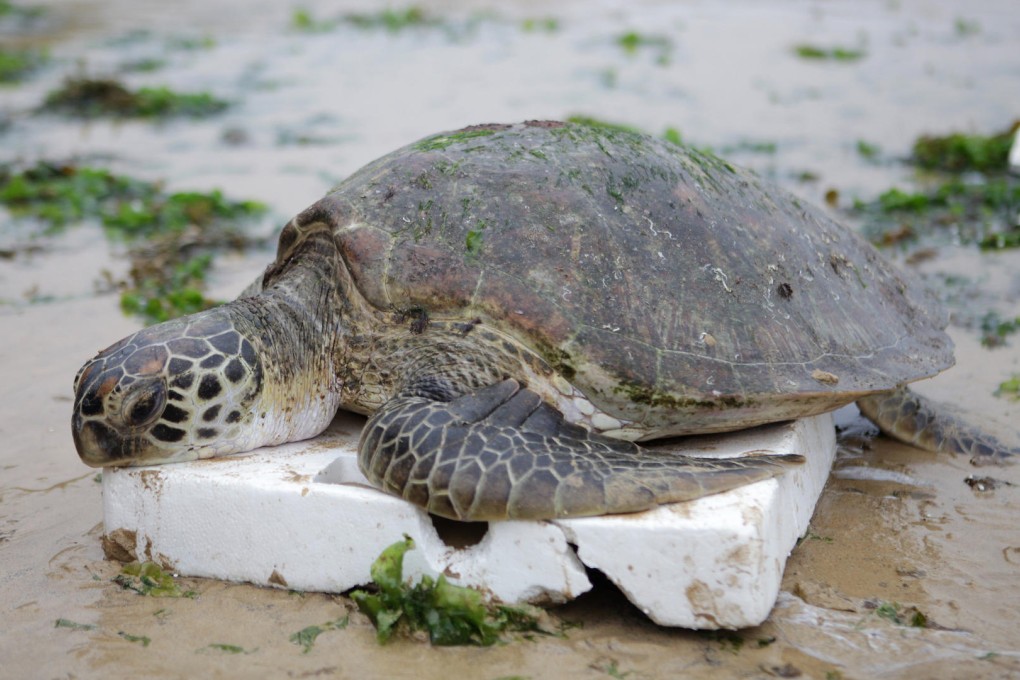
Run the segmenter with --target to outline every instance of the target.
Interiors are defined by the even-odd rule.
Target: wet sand
[[[278,224],[320,196],[332,183],[380,154],[428,133],[482,121],[590,114],[657,132],[676,125],[691,142],[710,144],[819,204],[827,187],[864,199],[908,179],[911,171],[898,163],[869,164],[853,151],[857,138],[876,143],[892,158],[905,155],[917,134],[955,130],[997,131],[1020,115],[1015,98],[1020,62],[1012,42],[1020,26],[1011,2],[973,2],[962,12],[949,2],[680,4],[565,4],[556,11],[561,28],[551,33],[523,33],[517,20],[550,13],[535,2],[498,7],[506,23],[481,23],[476,33],[455,39],[435,32],[300,34],[287,30],[291,9],[265,2],[265,12],[238,12],[227,2],[186,3],[163,19],[159,5],[54,2],[45,39],[58,63],[24,86],[0,91],[1,109],[16,122],[3,136],[2,161],[109,154],[117,170],[204,191],[219,185],[235,198],[258,198],[270,204]],[[343,598],[182,577],[195,599],[144,598],[111,582],[121,567],[101,554],[102,498],[95,472],[78,462],[69,434],[71,381],[84,359],[139,326],[120,314],[116,295],[93,292],[103,268],[122,273],[125,263],[92,226],[41,240],[27,239],[3,215],[1,244],[32,242],[43,249],[0,262],[0,583],[0,678],[147,677],[628,677],[995,678],[1020,676],[1020,530],[1020,467],[974,468],[965,460],[926,453],[885,440],[847,435],[807,537],[790,556],[778,605],[765,625],[733,633],[709,634],[655,627],[605,581],[574,603],[550,611],[548,626],[571,623],[564,636],[512,641],[492,648],[436,648],[408,639],[378,647],[370,624]],[[174,53],[163,72],[145,77],[189,89],[213,88],[243,103],[222,118],[200,123],[73,123],[28,115],[27,109],[84,55],[91,69],[110,68],[166,35],[213,35],[217,44],[207,52]],[[1003,436],[1017,438],[1020,404],[993,395],[996,385],[1020,370],[1020,338],[993,350],[982,348],[974,328],[952,326],[959,365],[919,388],[958,407]],[[947,239],[932,244],[936,256],[910,268],[955,302],[956,318],[975,308],[995,308],[1005,319],[1020,315],[1020,252],[983,254]],[[789,55],[791,44],[866,44],[869,56],[856,64],[804,64]],[[222,259],[212,292],[225,298],[239,290],[271,256]],[[673,36],[669,65],[644,50],[628,57],[612,41],[629,28]],[[323,633],[309,653],[289,641],[291,633],[350,614],[348,627]],[[925,614],[927,628],[898,625],[875,612],[885,602]],[[146,41],[113,47],[108,40],[140,26],[154,31]],[[241,127],[250,141],[236,148],[219,141],[228,127]],[[296,129],[333,141],[296,144],[280,141]],[[1000,480],[995,490],[978,490],[964,482],[972,474]],[[776,142],[774,154],[748,152],[748,140]],[[976,35],[960,35],[953,27],[959,18],[980,26]],[[793,176],[808,168],[822,177],[818,182],[797,183]],[[453,3],[429,3],[438,16],[454,16]],[[308,3],[313,16],[329,16],[325,3]],[[59,618],[84,628],[56,627]]]

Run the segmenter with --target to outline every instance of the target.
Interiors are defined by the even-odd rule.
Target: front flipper
[[[948,411],[946,407],[917,394],[906,387],[901,387],[893,391],[880,393],[858,400],[857,404],[863,415],[876,424],[883,433],[900,441],[931,451],[970,455],[972,464],[981,465],[1020,461],[1020,449],[1009,446]]]
[[[660,504],[694,499],[776,476],[789,465],[804,461],[800,455],[759,455],[733,459],[706,459],[652,452],[632,443],[607,438],[566,422],[559,411],[544,403],[539,396],[510,379],[447,402],[416,396],[398,396],[386,403],[367,423],[359,445],[359,466],[370,482],[437,515],[460,520],[547,519],[632,512],[648,509]]]

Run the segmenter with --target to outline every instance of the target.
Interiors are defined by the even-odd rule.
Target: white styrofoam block
[[[809,457],[809,464],[780,477],[686,503],[666,505],[645,513],[557,521],[577,549],[583,563],[606,574],[634,604],[660,625],[705,629],[744,627],[764,622],[777,598],[785,562],[800,536],[804,535],[835,455],[835,432],[830,414],[712,439],[718,443],[712,455],[729,456],[752,450],[801,453]]]
[[[774,603],[786,557],[806,527],[834,456],[835,442],[831,416],[827,415],[736,433],[682,441],[682,450],[693,455],[726,456],[751,451],[806,454],[809,462],[780,476],[717,495],[636,514],[545,522],[492,522],[479,542],[460,549],[447,545],[425,511],[369,487],[356,466],[356,445],[362,420],[344,414],[319,438],[226,458],[146,468],[109,468],[103,474],[105,531],[141,559],[155,560],[182,574],[317,591],[341,592],[368,582],[370,566],[384,548],[407,534],[417,546],[405,556],[405,577],[444,573],[452,582],[482,589],[502,601],[552,603],[569,600],[591,588],[584,566],[602,570],[639,607],[659,624],[700,628],[739,627],[761,623]]]

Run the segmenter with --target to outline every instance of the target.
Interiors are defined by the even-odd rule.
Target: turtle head
[[[315,436],[330,424],[341,402],[341,388],[336,363],[344,355],[345,319],[355,307],[345,292],[354,289],[327,225],[315,222],[300,235],[292,224],[285,228],[281,243],[285,251],[247,295],[222,306],[144,329],[105,349],[82,367],[75,380],[72,431],[79,457],[90,466],[146,465],[220,456]]]
[[[146,328],[107,348],[85,364],[75,377],[72,431],[75,444],[82,461],[91,466],[157,464],[223,455],[257,447],[267,441],[258,428],[266,410],[263,403],[265,383],[263,362],[252,340],[240,329],[234,305],[229,305]]]

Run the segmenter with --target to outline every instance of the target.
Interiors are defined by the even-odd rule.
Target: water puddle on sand
[[[293,27],[296,5],[259,0],[190,0],[174,4],[53,1],[31,30],[0,31],[14,45],[47,45],[52,62],[24,84],[0,89],[0,162],[77,161],[164,183],[169,190],[221,188],[229,198],[263,200],[279,225],[361,165],[417,137],[474,123],[589,115],[656,133],[675,127],[689,142],[712,147],[818,203],[834,187],[843,206],[911,182],[912,170],[900,162],[915,137],[926,132],[999,131],[1020,115],[1016,100],[1020,22],[1013,0],[826,3],[773,2],[597,3],[417,3],[438,25],[365,31],[341,22],[305,32]],[[0,638],[4,672],[14,677],[100,676],[273,675],[464,677],[583,677],[877,677],[999,677],[1020,673],[1020,535],[1015,528],[1020,502],[1020,469],[972,466],[880,440],[845,445],[807,536],[790,558],[779,605],[765,625],[736,633],[708,635],[656,628],[607,585],[552,614],[558,620],[584,623],[561,636],[487,649],[438,650],[412,641],[379,648],[365,619],[353,614],[349,628],[325,632],[308,655],[288,639],[293,632],[346,615],[346,599],[182,578],[196,599],[147,599],[111,583],[119,567],[101,558],[101,484],[77,461],[68,432],[71,381],[82,361],[140,325],[121,315],[112,285],[128,268],[122,251],[93,224],[46,236],[0,212],[0,545],[0,593],[6,630]],[[1007,319],[1020,315],[1020,258],[1016,251],[985,255],[937,238],[930,258],[908,267],[927,278],[953,308],[959,366],[918,388],[965,409],[1004,437],[1017,437],[1020,404],[993,395],[999,383],[1020,371],[1020,339],[990,351],[979,344],[977,326],[988,309]],[[91,75],[118,75],[130,86],[165,85],[184,91],[209,91],[234,103],[224,114],[201,120],[75,122],[32,112],[46,93],[80,68]],[[213,297],[231,297],[272,258],[264,251],[219,257],[210,282]],[[792,55],[794,44],[861,49],[865,57],[849,63],[807,61]],[[311,0],[299,4],[313,22],[325,23],[366,5]],[[881,149],[878,162],[857,152],[859,139]],[[154,71],[129,70],[146,59],[162,62]],[[638,38],[630,52],[617,41],[631,30]],[[906,626],[917,611],[926,617],[928,628]]]

